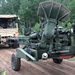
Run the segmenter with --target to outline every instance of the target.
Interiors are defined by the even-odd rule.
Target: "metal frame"
[[[16,51],[17,52],[16,56],[19,58],[23,58],[29,61],[30,61],[34,62],[38,60],[23,49],[19,48],[17,48]],[[35,54],[37,54],[36,51]]]

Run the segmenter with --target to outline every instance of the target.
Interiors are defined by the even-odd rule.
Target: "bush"
[[[6,71],[2,72],[2,74],[0,75],[6,75]]]

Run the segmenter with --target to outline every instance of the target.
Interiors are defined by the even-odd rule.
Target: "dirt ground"
[[[15,49],[5,48],[1,48],[0,51],[0,67],[4,70],[6,70],[7,74],[8,75],[75,75],[75,62],[73,61],[64,60],[61,64],[57,64],[53,63],[54,62],[50,59],[43,61],[45,60],[42,60],[38,62],[32,63],[34,62],[29,62],[23,59],[22,58],[21,65],[21,70],[17,72],[12,70],[11,65],[11,57],[12,53],[15,53]]]

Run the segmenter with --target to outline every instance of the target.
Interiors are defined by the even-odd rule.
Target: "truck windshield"
[[[0,18],[0,29],[4,29],[11,28],[16,28],[15,21],[16,20],[4,18]]]

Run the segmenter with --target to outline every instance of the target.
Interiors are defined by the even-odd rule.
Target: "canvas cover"
[[[37,14],[42,17],[45,18],[50,18],[55,19],[59,21],[65,21],[69,18],[70,12],[64,5],[58,3],[52,2],[48,2],[50,1],[46,2],[41,2],[39,5]]]

